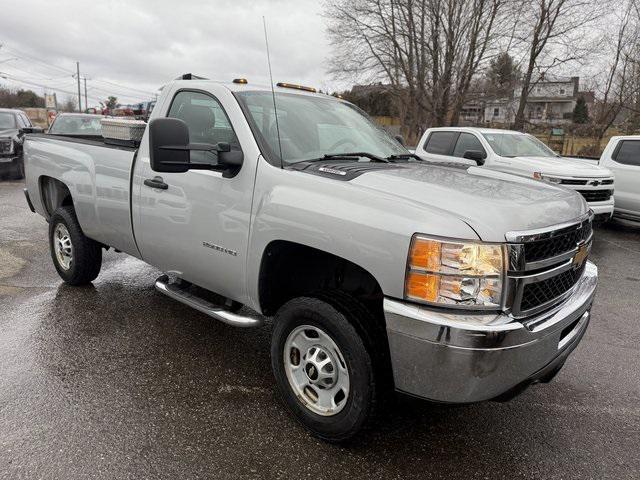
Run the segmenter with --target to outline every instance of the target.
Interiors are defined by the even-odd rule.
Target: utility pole
[[[86,84],[87,79],[86,76],[83,78],[84,82],[84,93],[85,105],[85,109],[88,108],[87,91],[87,82]]]
[[[77,68],[76,78],[77,78],[78,98],[78,112],[82,112],[81,96],[80,75],[79,66],[79,62],[76,62]]]

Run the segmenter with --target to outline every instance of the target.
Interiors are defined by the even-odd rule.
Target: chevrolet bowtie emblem
[[[572,264],[574,269],[580,268],[586,259],[589,253],[590,245],[585,243],[578,246],[578,251],[574,257]]]

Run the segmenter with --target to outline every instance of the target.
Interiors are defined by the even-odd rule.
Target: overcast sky
[[[90,107],[113,92],[124,104],[150,98],[163,83],[185,72],[190,72],[213,79],[227,80],[245,76],[250,82],[268,83],[268,70],[262,22],[262,16],[266,16],[274,80],[308,85],[327,90],[334,90],[344,85],[332,80],[326,69],[330,50],[321,13],[321,2],[317,0],[145,0],[109,0],[91,1],[69,0],[23,0],[3,2],[0,29],[0,85],[30,87],[40,94],[44,91],[42,85],[58,89],[58,99],[63,98],[77,89],[72,76],[76,61],[80,61],[81,77],[86,75]]]

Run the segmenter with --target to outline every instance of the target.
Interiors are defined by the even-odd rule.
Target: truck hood
[[[15,137],[18,133],[18,131],[19,130],[11,128],[13,129],[0,129],[0,137],[4,138],[9,137]]]
[[[552,175],[589,178],[594,177],[609,177],[613,176],[612,172],[608,169],[595,164],[565,157],[554,157],[532,156],[530,157],[520,157],[508,158],[504,160],[509,162],[525,171],[534,172],[539,172],[545,174]]]
[[[472,227],[482,240],[500,242],[505,241],[505,232],[535,229],[562,223],[575,219],[588,211],[587,205],[580,194],[564,188],[534,180],[477,167],[462,169],[427,164],[411,163],[396,169],[383,169],[366,173],[352,180],[354,184],[383,193],[390,198],[396,196],[418,204],[424,208],[444,212],[457,217]],[[428,234],[429,225],[417,226],[416,232]]]

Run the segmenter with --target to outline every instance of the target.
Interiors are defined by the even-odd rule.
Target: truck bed
[[[137,151],[131,147],[107,144],[99,137],[83,137],[42,134],[32,134],[27,136],[24,149],[25,159],[25,168],[30,172],[27,176],[27,187],[36,211],[48,218],[51,214],[42,198],[42,190],[47,178],[59,179],[68,187],[73,198],[78,220],[85,234],[90,238],[135,256],[140,256],[134,240],[131,217],[132,173]]]

